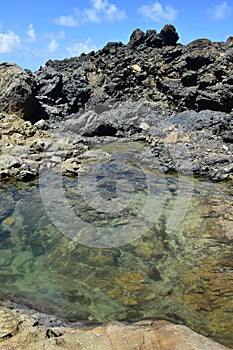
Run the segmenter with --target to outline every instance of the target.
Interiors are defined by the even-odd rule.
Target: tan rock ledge
[[[83,327],[48,327],[44,325],[34,317],[4,306],[0,306],[0,350],[34,350],[47,349],[51,350],[55,349],[86,350],[227,350],[228,348],[194,332],[185,326],[173,324],[167,321],[144,321],[136,323],[132,325],[125,325],[121,323],[110,323],[106,325]]]

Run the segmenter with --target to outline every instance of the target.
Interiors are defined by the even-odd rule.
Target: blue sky
[[[122,0],[42,0],[38,1],[26,0],[6,0],[1,2],[0,21],[0,63],[5,61],[16,63],[23,68],[27,68],[35,71],[49,59],[61,59],[80,55],[81,53],[101,49],[108,41],[121,41],[126,44],[133,30],[137,28],[144,30],[155,29],[159,32],[165,24],[174,24],[180,37],[179,43],[186,44],[198,38],[208,38],[214,41],[225,41],[233,32],[233,0],[223,1],[219,0],[200,1],[150,0],[136,0],[127,2]]]

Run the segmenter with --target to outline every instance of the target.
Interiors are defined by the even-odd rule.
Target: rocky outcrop
[[[139,160],[147,163],[150,167],[166,173],[177,171],[177,165],[187,157],[189,167],[178,170],[185,174],[203,175],[215,180],[225,180],[233,178],[233,134],[232,115],[224,112],[205,110],[199,112],[193,111],[185,111],[180,113],[166,114],[155,105],[150,103],[126,103],[119,106],[114,106],[105,110],[94,109],[82,113],[77,113],[64,120],[57,123],[49,123],[45,120],[41,120],[34,124],[14,116],[1,116],[0,130],[1,134],[0,145],[0,178],[14,177],[19,178],[29,178],[38,175],[40,170],[56,167],[59,163],[63,164],[60,169],[64,175],[78,175],[80,168],[80,162],[84,160],[78,157],[83,153],[88,150],[88,146],[120,140],[135,141],[143,141],[146,147]],[[102,161],[100,155],[95,161]]]
[[[25,119],[29,120],[34,121],[38,120],[38,115],[42,115],[43,113],[35,94],[36,88],[36,83],[35,79],[30,71],[24,70],[15,64],[7,63],[2,63],[0,66],[0,105],[1,111],[4,111],[10,114],[15,113],[19,116]]]
[[[162,46],[169,45],[176,45],[177,42],[179,38],[178,34],[176,31],[175,27],[171,25],[166,25],[161,31],[158,35],[156,31],[157,30],[147,30],[146,34],[142,30],[138,29],[137,29],[131,34],[129,42],[127,45],[130,48],[135,48],[142,44],[146,44],[147,47],[154,47],[161,48]]]
[[[35,123],[34,124],[15,115],[0,115],[0,179],[18,178],[19,179],[30,179],[39,175],[40,170],[51,168],[64,161],[63,166],[62,170],[70,175],[71,165],[65,162],[67,160],[84,152],[89,148],[82,143],[82,138],[78,137],[77,135],[71,139],[68,135],[61,136],[58,130],[58,135],[54,136],[50,129],[48,131],[49,123],[42,119]]]
[[[69,59],[49,61],[34,74],[27,70],[23,70],[14,64],[4,63],[0,65],[1,83],[1,107],[3,111],[16,113],[26,119],[33,121],[48,117],[58,120],[85,109],[90,108],[129,101],[147,101],[155,103],[164,110],[180,112],[184,110],[192,110],[199,111],[208,109],[230,113],[233,107],[233,41],[231,36],[225,42],[212,42],[208,39],[197,39],[185,46],[177,43],[179,36],[173,25],[166,25],[158,34],[155,29],[144,32],[137,28],[131,35],[128,43],[110,42],[101,50]]]
[[[101,112],[97,109],[88,111],[82,114],[76,114],[62,122],[59,123],[59,132],[74,140],[77,134],[88,139],[91,143],[108,138],[127,138],[131,140],[146,142],[148,146],[145,148],[145,152],[141,155],[140,161],[146,162],[150,167],[166,173],[176,171],[178,163],[187,158],[190,166],[180,171],[186,174],[204,175],[215,180],[221,180],[232,179],[233,172],[232,115],[220,112],[205,110],[199,112],[193,111],[186,111],[172,115],[161,110],[155,105],[148,103],[126,103]],[[181,148],[183,150],[180,155]]]
[[[177,42],[179,38],[178,32],[177,34],[176,29],[173,25],[165,25],[163,29],[162,29],[160,33],[160,37],[162,38],[164,46],[165,45],[176,45]]]
[[[149,101],[155,103],[164,110],[175,111],[192,110],[199,111],[208,109],[225,112],[231,112],[233,105],[233,42],[231,37],[225,42],[212,42],[208,39],[198,39],[185,46],[177,43],[179,37],[174,26],[166,24],[159,34],[154,30],[143,31],[137,28],[132,34],[127,45],[120,42],[110,42],[101,50],[77,57],[60,61],[48,61],[45,66],[34,74],[38,85],[38,98],[50,116],[64,118],[85,108],[89,108],[127,101]]]
[[[185,326],[173,324],[167,321],[144,321],[130,325],[119,323],[111,323],[107,325],[89,326],[62,325],[53,327],[52,320],[50,325],[46,325],[39,319],[35,316],[31,316],[13,309],[2,306],[0,308],[0,349],[32,350],[43,349],[54,349],[107,350],[111,349],[118,350],[129,350],[133,349],[138,350],[142,349],[149,350],[223,350],[230,349],[225,346],[221,345],[194,332]]]

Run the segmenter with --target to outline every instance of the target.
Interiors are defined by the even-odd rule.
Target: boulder
[[[176,45],[177,42],[179,38],[178,32],[177,34],[176,29],[173,25],[165,25],[161,31],[159,35],[162,39],[164,44],[167,45]]]
[[[144,43],[146,35],[145,34],[143,31],[137,28],[138,29],[134,30],[130,37],[129,44],[128,42],[128,47],[136,47],[143,43]]]
[[[106,44],[102,50],[105,54],[107,54],[112,53],[112,54],[116,53],[116,51],[118,47],[122,47],[123,43],[122,45],[122,42],[110,42]]]
[[[40,90],[40,94],[49,97],[53,98],[56,102],[56,99],[60,92],[62,87],[62,75],[51,67],[47,66],[46,66],[42,69],[41,67],[35,74],[35,76],[38,83],[38,89]]]
[[[145,42],[148,47],[155,47],[159,48],[162,47],[163,41],[161,37],[157,34],[156,30],[147,30],[145,36]]]
[[[22,164],[22,160],[19,158],[9,155],[1,155],[0,158],[0,170],[2,170],[14,168],[19,168]]]
[[[34,121],[37,119],[37,115],[41,113],[39,104],[35,96],[36,86],[36,82],[32,74],[29,70],[24,70],[15,64],[5,62],[0,65],[0,102],[1,110],[10,114],[16,114],[24,119]]]
[[[197,39],[191,42],[186,46],[189,48],[193,48],[191,49],[197,48],[201,49],[206,48],[209,46],[211,46],[212,41],[206,38],[199,38],[201,39]]]

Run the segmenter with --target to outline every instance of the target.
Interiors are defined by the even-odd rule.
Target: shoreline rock
[[[46,325],[33,314],[26,314],[24,311],[0,305],[0,347],[1,349],[34,350],[45,348],[51,349],[75,349],[90,350],[95,348],[97,350],[108,350],[111,348],[118,350],[138,349],[155,350],[228,350],[231,349],[194,332],[187,327],[182,325],[175,325],[168,321],[142,321],[132,324],[126,324],[118,322],[110,323],[103,325],[95,325],[87,326],[81,325],[72,327],[71,325]]]
[[[0,178],[5,179],[9,178],[28,179],[39,176],[40,172],[60,165],[60,169],[64,175],[77,176],[81,160],[80,155],[95,146],[109,142],[142,142],[145,147],[144,152],[138,155],[138,160],[152,169],[156,169],[163,173],[169,173],[178,172],[186,175],[197,176],[205,176],[213,181],[233,180],[233,145],[232,141],[233,135],[232,115],[221,112],[206,110],[198,112],[194,111],[186,111],[175,114],[165,113],[152,103],[124,103],[120,105],[109,106],[108,110],[100,112],[92,109],[82,113],[74,114],[62,121],[56,122],[41,120],[34,124],[15,116],[2,115],[0,126],[1,133],[0,146]]]
[[[36,81],[33,75],[29,70],[25,70],[21,68],[15,64],[5,62],[0,64],[0,78],[1,76],[0,85],[0,106],[1,112],[5,112],[9,114],[15,113],[21,118],[35,122],[40,118],[45,115],[36,96]]]
[[[66,158],[74,158],[75,145],[85,143],[87,147],[111,137],[119,139],[126,138],[130,140],[144,140],[149,143],[144,158],[155,167],[164,172],[170,172],[176,170],[173,157],[166,156],[169,146],[175,148],[175,155],[180,146],[185,147],[194,175],[206,176],[216,181],[232,179],[233,169],[232,150],[233,130],[233,72],[232,68],[233,50],[233,41],[231,36],[224,42],[213,42],[208,39],[197,39],[185,46],[177,43],[179,36],[174,26],[166,24],[159,34],[155,29],[144,32],[137,28],[131,35],[128,44],[117,42],[110,42],[101,50],[69,59],[50,61],[34,73],[9,63],[0,63],[0,70],[2,77],[0,88],[1,96],[0,102],[2,111],[15,114],[28,122],[14,121],[14,117],[2,115],[0,124],[1,130],[0,142],[1,178],[15,177],[24,179],[39,175],[39,168],[53,167],[55,162],[64,150],[69,154]],[[18,163],[10,167],[4,155],[18,157]],[[47,137],[43,140],[43,134],[47,129]]]

